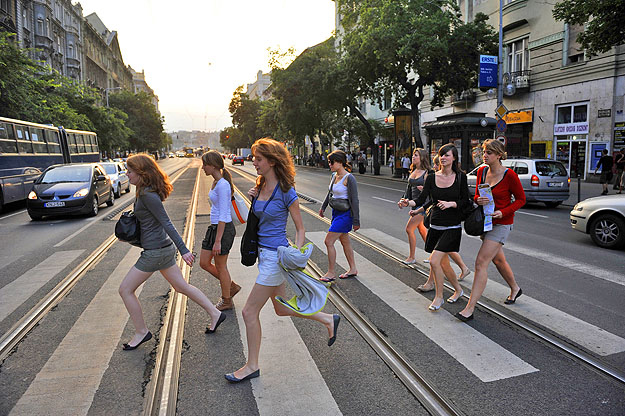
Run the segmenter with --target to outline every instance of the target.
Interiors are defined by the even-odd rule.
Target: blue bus
[[[26,167],[35,167],[43,170],[54,164],[100,162],[100,157],[97,136],[94,132],[68,129],[7,118],[0,117],[0,169],[8,169]]]

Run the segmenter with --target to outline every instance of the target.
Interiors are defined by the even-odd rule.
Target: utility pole
[[[503,14],[502,12],[503,4],[503,0],[500,0],[499,15],[499,37],[498,60],[498,82],[497,91],[498,97],[497,102],[497,106],[503,105],[503,39],[502,18]]]

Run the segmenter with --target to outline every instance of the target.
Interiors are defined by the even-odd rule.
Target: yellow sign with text
[[[503,118],[507,124],[524,123],[531,123],[533,120],[533,113],[532,109],[527,111],[511,112],[506,114]]]

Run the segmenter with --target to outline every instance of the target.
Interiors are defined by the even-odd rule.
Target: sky
[[[126,0],[80,0],[84,17],[95,11],[108,29],[117,32],[124,63],[139,72],[145,70],[146,81],[159,98],[159,108],[165,119],[165,131],[192,130],[216,131],[232,124],[228,105],[237,86],[255,82],[258,71],[268,72],[269,48],[284,50],[294,46],[297,54],[329,38],[334,32],[334,2],[330,0],[181,0],[174,1]]]

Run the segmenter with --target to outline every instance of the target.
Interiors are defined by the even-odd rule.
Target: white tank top
[[[334,198],[343,199],[348,199],[348,193],[347,186],[343,184],[345,183],[347,178],[350,173],[348,173],[340,179],[338,183],[335,183],[332,189],[333,196]]]

